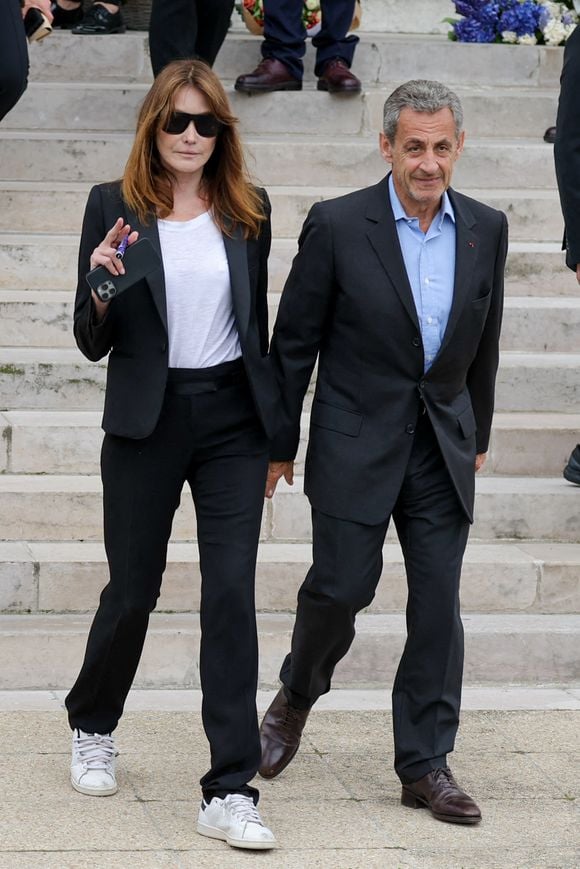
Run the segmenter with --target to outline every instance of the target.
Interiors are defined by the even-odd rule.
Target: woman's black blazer
[[[133,230],[138,230],[141,238],[148,237],[161,257],[161,252],[156,219],[144,226],[122,199],[119,181],[95,186],[90,192],[84,217],[79,255],[78,280],[74,313],[74,334],[79,348],[88,359],[97,361],[109,354],[104,411],[102,425],[106,433],[137,439],[145,438],[155,429],[161,411],[168,373],[168,340],[165,286],[163,268],[159,268],[112,301],[104,319],[98,324],[86,275],[90,268],[90,255],[119,217],[123,217]],[[260,191],[268,212],[258,238],[245,240],[238,228],[231,237],[223,234],[230,274],[234,311],[246,373],[259,417],[268,436],[273,436],[278,402],[278,391],[268,358],[267,261],[271,244],[270,205],[265,191]]]

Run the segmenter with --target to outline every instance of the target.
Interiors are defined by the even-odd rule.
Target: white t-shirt
[[[233,309],[229,269],[222,234],[207,211],[190,221],[173,221],[157,219],[165,279],[169,341],[169,368],[205,368],[236,359],[242,355]]]

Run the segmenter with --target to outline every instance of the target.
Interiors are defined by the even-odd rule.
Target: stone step
[[[462,607],[467,612],[580,613],[580,544],[522,543],[498,543],[473,543],[467,547],[462,574]],[[102,589],[108,581],[108,569],[102,543],[40,543],[32,541],[0,543],[0,612],[84,613],[94,610]],[[263,612],[295,612],[297,591],[311,564],[311,544],[284,544],[262,543],[259,550],[256,582],[257,610]],[[168,561],[157,612],[190,612],[198,610],[200,590],[199,556],[196,544],[172,543],[169,548]],[[377,613],[401,612],[405,609],[407,592],[401,551],[398,543],[388,543],[383,550],[384,567],[375,599],[366,612]]]
[[[562,65],[563,49],[537,46],[485,45],[450,43],[445,36],[372,32],[363,32],[355,54],[353,70],[364,82],[377,83],[423,78],[440,79],[449,84],[462,86],[521,87],[557,88]],[[152,77],[146,45],[146,34],[138,33],[104,37],[76,37],[70,33],[56,32],[45,43],[31,52],[31,77],[33,81],[140,82],[150,82]],[[222,79],[233,80],[240,74],[250,71],[260,59],[260,39],[241,32],[230,34],[216,62],[215,70]],[[393,9],[400,7],[397,15],[405,17],[405,26],[411,30],[414,22],[447,32],[448,28],[436,12],[419,17],[405,14],[410,0],[401,7],[400,0],[375,0]],[[305,63],[305,81],[313,81],[314,51],[309,43]],[[393,17],[386,13],[373,19],[390,28]],[[424,6],[434,10],[436,0],[421,0]],[[365,21],[365,28],[372,23]]]
[[[90,184],[81,182],[6,182],[0,182],[0,232],[40,233],[79,234]],[[506,213],[509,219],[511,240],[533,241],[537,239],[559,243],[564,235],[557,190],[539,190],[511,189],[507,190],[469,190],[470,195]],[[349,192],[355,188],[329,187],[269,186],[268,191],[272,204],[272,227],[275,238],[297,238],[309,209],[315,202],[337,197]],[[49,226],[46,219],[49,213],[51,217]]]
[[[101,480],[95,475],[28,475],[0,474],[0,527],[5,540],[99,540],[102,536]],[[477,479],[476,518],[473,533],[476,539],[534,539],[548,541],[574,543],[580,539],[580,506],[577,487],[560,478],[510,477],[483,476]],[[309,542],[311,533],[310,507],[302,491],[303,477],[296,477],[293,488],[281,484],[274,500],[266,503],[262,526],[261,539],[271,542]],[[176,515],[173,527],[173,539],[179,541],[195,539],[195,527],[190,494],[184,489],[182,504]]]
[[[464,615],[466,656],[464,678],[466,684],[576,684],[580,675],[577,651],[580,640],[580,617],[572,615],[488,615]],[[81,664],[91,616],[4,615],[0,619],[0,654],[3,664],[0,680],[0,690],[70,688]],[[143,656],[135,681],[135,688],[199,688],[199,619],[197,615],[175,614],[170,615],[154,614],[151,619]],[[370,614],[357,618],[357,636],[349,653],[338,666],[333,681],[335,688],[386,688],[391,686],[405,640],[405,623],[402,615]],[[275,688],[281,663],[289,648],[294,616],[283,614],[258,615],[260,646],[259,688]]]
[[[262,134],[305,134],[315,138],[321,136],[375,134],[382,129],[384,102],[397,85],[392,79],[377,86],[365,83],[361,94],[342,101],[337,112],[327,94],[316,91],[310,81],[303,92],[281,92],[250,97],[234,91],[233,82],[225,83],[233,112],[239,117],[243,136]],[[73,82],[42,81],[31,84],[17,106],[3,122],[3,129],[23,130],[102,131],[134,132],[139,108],[149,87],[146,83],[129,83]],[[464,109],[467,137],[505,137],[540,139],[545,129],[554,123],[557,108],[558,90],[533,87],[491,89],[487,87],[460,87],[456,89]],[[546,155],[551,158],[551,149],[545,146]]]
[[[103,435],[101,428],[101,413],[92,411],[10,411],[0,414],[0,474],[99,474],[100,449]],[[559,476],[580,434],[580,414],[552,414],[496,413],[490,447],[484,470],[485,475],[552,477]],[[302,474],[308,433],[309,415],[304,413],[302,423],[302,437],[296,461],[296,471]]]
[[[106,360],[96,363],[88,362],[76,348],[15,347],[11,348],[0,348],[0,410],[29,409],[67,410],[97,410],[102,408],[105,379]],[[521,353],[509,351],[502,353],[496,388],[496,410],[504,412],[532,412],[575,413],[580,405],[580,381],[578,377],[580,354],[565,353]],[[309,402],[313,388],[312,383],[307,397]]]
[[[580,299],[573,297],[546,298],[542,297],[508,297],[505,302],[504,317],[502,328],[502,349],[532,352],[575,352],[580,346]],[[71,292],[21,290],[17,291],[0,290],[0,346],[74,347],[74,340],[72,332],[73,296]],[[270,325],[274,323],[280,298],[280,294],[269,294]]]
[[[76,287],[77,274],[78,236],[71,234],[49,234],[0,232],[0,290],[69,290]],[[560,243],[535,241],[536,242],[513,241],[510,245],[506,272],[511,294],[520,296],[537,295],[543,296],[550,295],[553,283],[557,295],[572,294],[576,285],[570,272],[565,266]],[[276,238],[273,242],[269,260],[269,284],[271,292],[281,292],[297,249],[296,238]]]
[[[296,185],[297,179],[305,187],[330,186],[361,187],[377,182],[385,173],[386,166],[379,152],[376,134],[342,136],[336,135],[316,137],[288,133],[275,135],[247,136],[245,140],[249,169],[262,185]],[[0,135],[0,179],[7,180],[43,181],[48,177],[71,182],[98,182],[121,176],[125,165],[132,140],[131,134],[115,132],[99,132],[23,131],[3,129]],[[503,189],[513,187],[515,178],[525,178],[525,189],[555,189],[556,182],[551,148],[539,139],[475,138],[469,140],[456,169],[454,181],[458,189]]]

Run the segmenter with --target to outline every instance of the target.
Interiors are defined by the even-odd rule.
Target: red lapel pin
[[[468,246],[471,248],[475,248],[475,242],[471,241],[468,241]]]

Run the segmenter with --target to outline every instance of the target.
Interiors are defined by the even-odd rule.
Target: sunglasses
[[[224,125],[212,113],[194,114],[189,114],[175,110],[169,117],[163,129],[165,133],[177,135],[184,132],[192,121],[199,136],[206,138],[216,137]]]

